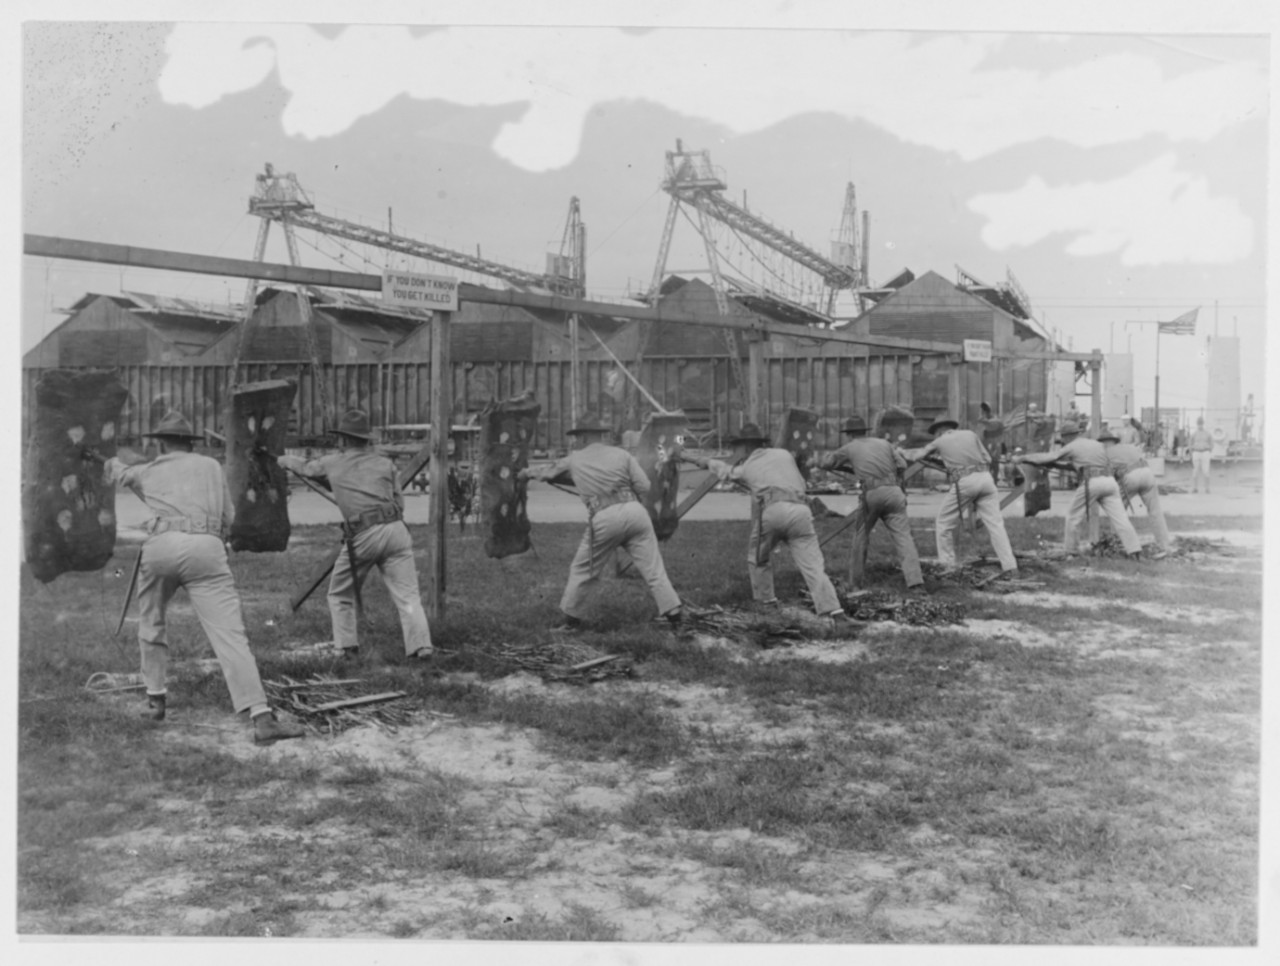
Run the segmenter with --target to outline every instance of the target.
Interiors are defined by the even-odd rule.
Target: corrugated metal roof
[[[175,345],[188,354],[198,354],[238,324],[230,319],[211,319],[163,313],[144,313],[132,312],[139,322],[150,328],[161,338]]]
[[[161,313],[168,315],[184,315],[202,318],[237,320],[243,316],[243,307],[229,305],[225,306],[168,296],[127,291],[122,294],[133,301],[136,309]]]

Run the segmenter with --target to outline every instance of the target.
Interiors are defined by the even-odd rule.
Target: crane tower
[[[836,296],[843,290],[853,291],[866,284],[867,264],[865,241],[867,224],[865,212],[861,233],[858,228],[856,196],[853,184],[847,186],[840,230],[828,258],[794,238],[792,234],[723,196],[728,187],[720,167],[712,164],[707,151],[686,151],[678,139],[676,151],[666,153],[666,175],[661,187],[671,196],[654,273],[646,298],[655,299],[663,279],[677,216],[685,204],[695,211],[721,313],[728,312],[726,274],[722,267],[723,255],[716,249],[712,221],[722,223],[741,239],[744,235],[820,279],[824,292],[824,315],[829,318],[834,311]],[[783,296],[765,287],[765,294],[778,298]]]

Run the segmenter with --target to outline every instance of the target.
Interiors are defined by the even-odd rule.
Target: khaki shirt
[[[1107,449],[1107,455],[1116,474],[1122,476],[1139,463],[1145,459],[1145,454],[1136,446],[1126,443],[1111,444]]]
[[[284,456],[278,458],[278,463],[307,477],[327,480],[344,519],[351,520],[371,510],[388,507],[403,511],[403,496],[398,483],[395,465],[391,459],[370,449],[352,449],[306,461],[298,457]]]
[[[575,450],[548,468],[537,470],[531,468],[527,475],[531,478],[545,480],[567,473],[572,479],[575,487],[582,499],[607,497],[629,491],[642,498],[648,493],[650,482],[635,457],[622,448],[601,443],[592,443],[579,450]]]
[[[1092,439],[1078,436],[1055,451],[1041,454],[1033,454],[1024,458],[1025,462],[1044,464],[1055,462],[1067,463],[1078,469],[1088,469],[1111,473],[1111,463],[1104,444]]]
[[[722,481],[734,480],[743,482],[753,495],[759,495],[770,488],[790,491],[803,500],[806,490],[806,484],[789,450],[765,447],[754,450],[741,464],[733,465],[714,459],[707,459],[707,465]]]
[[[944,433],[922,448],[903,452],[906,458],[917,460],[929,455],[937,455],[949,471],[957,471],[976,466],[989,466],[991,461],[989,454],[976,433],[969,430],[954,429]]]
[[[817,466],[822,469],[844,466],[851,468],[858,479],[865,486],[896,482],[898,470],[905,469],[906,461],[888,440],[871,437],[859,437],[851,440],[828,456],[818,462]]]
[[[130,466],[114,456],[105,462],[107,481],[124,485],[136,493],[156,518],[183,518],[197,522],[220,524],[225,532],[234,520],[234,510],[221,465],[215,459],[201,454],[173,451],[162,455],[151,461]]]

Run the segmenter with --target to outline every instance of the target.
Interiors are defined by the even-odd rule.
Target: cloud
[[[1252,251],[1254,231],[1251,219],[1242,213],[1236,200],[1211,197],[1205,180],[1177,170],[1175,158],[1170,153],[1116,180],[1051,187],[1036,176],[1014,192],[980,194],[969,201],[968,207],[988,220],[981,233],[984,242],[997,251],[1032,245],[1054,234],[1065,233],[1071,237],[1065,249],[1068,254],[1084,256],[1119,253],[1123,264],[1132,266],[1183,263],[1226,263],[1248,256]]]
[[[171,32],[159,88],[165,101],[199,108],[259,83],[274,66],[290,96],[282,118],[286,133],[311,139],[334,136],[399,95],[477,106],[528,104],[523,117],[502,127],[493,146],[500,156],[527,170],[543,171],[569,164],[578,152],[584,120],[595,103],[642,99],[723,125],[738,134],[757,131],[802,112],[826,112],[870,122],[909,142],[976,159],[1021,143],[1049,137],[1085,148],[1156,135],[1204,141],[1244,118],[1266,113],[1267,81],[1259,65],[1245,62],[1218,64],[1168,78],[1149,55],[1123,53],[1084,59],[1079,65],[1052,71],[982,67],[989,54],[1012,39],[994,34],[932,35],[760,29],[661,29],[643,33],[596,27],[452,27],[417,36],[404,27],[355,25],[330,38],[305,25],[183,23]]]

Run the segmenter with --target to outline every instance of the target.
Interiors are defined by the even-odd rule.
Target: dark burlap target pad
[[[643,424],[635,456],[650,481],[650,488],[643,502],[650,515],[658,540],[665,541],[676,531],[679,520],[676,510],[680,479],[678,456],[682,447],[683,437],[689,430],[689,418],[681,412],[664,414],[651,413]]]
[[[1049,510],[1051,505],[1051,489],[1048,470],[1029,464],[1021,464],[1019,469],[1026,477],[1026,482],[1023,499],[1024,503],[1024,517],[1033,517],[1039,512]]]
[[[802,476],[807,480],[810,474],[809,462],[813,455],[814,439],[820,416],[815,412],[797,408],[791,408],[786,411],[775,438],[775,446],[791,452]]]
[[[875,425],[871,435],[881,438],[888,438],[894,445],[913,446],[912,440],[915,435],[915,421],[913,411],[905,406],[891,405],[878,412],[874,421]]]
[[[226,429],[226,477],[235,512],[229,541],[234,551],[279,552],[287,548],[290,535],[290,524],[287,511],[288,481],[286,471],[277,464],[275,457],[283,453],[296,386],[289,380],[274,380],[241,385],[233,391]]]
[[[524,553],[531,548],[530,527],[526,509],[527,481],[518,478],[517,473],[528,466],[529,449],[535,434],[541,407],[529,392],[509,400],[490,403],[480,415],[482,464],[481,489],[482,520],[485,530],[485,552],[489,557],[498,558]]]
[[[23,505],[26,560],[35,578],[45,583],[68,571],[100,570],[112,556],[116,536],[115,487],[106,483],[102,461],[115,455],[118,418],[128,393],[113,371],[76,372],[54,369],[42,376],[35,388],[33,428],[24,468]]]

